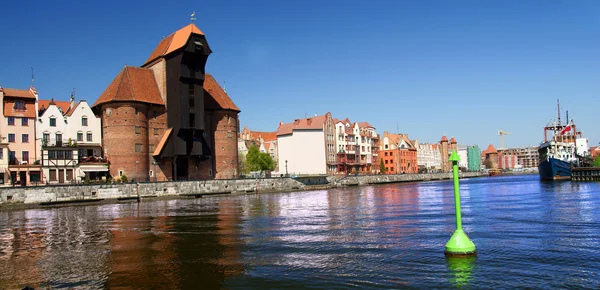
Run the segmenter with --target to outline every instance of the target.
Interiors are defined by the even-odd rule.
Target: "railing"
[[[9,159],[9,163],[7,164],[14,166],[33,166],[42,164],[40,159],[29,158],[25,159],[13,157],[12,157],[10,158]]]
[[[88,157],[84,156],[79,158],[79,163],[82,164],[104,164],[108,163],[108,160],[106,158],[94,156]]]
[[[68,139],[66,142],[62,140],[57,141],[47,140],[42,140],[42,148],[62,147],[78,147],[78,145],[77,141],[71,140],[69,141]]]

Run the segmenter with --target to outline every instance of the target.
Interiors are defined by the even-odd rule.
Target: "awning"
[[[108,167],[104,165],[87,165],[83,166],[80,166],[80,169],[84,172],[104,172],[109,171]]]
[[[168,140],[172,132],[172,129],[174,128],[170,128],[166,130],[164,134],[156,148],[154,152],[153,151],[153,156],[157,156],[161,155],[162,152],[164,147]]]

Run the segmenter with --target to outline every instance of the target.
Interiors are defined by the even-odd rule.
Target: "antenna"
[[[195,23],[193,22],[196,20],[195,15],[195,11],[192,11],[194,12],[190,15],[190,19],[191,23]]]

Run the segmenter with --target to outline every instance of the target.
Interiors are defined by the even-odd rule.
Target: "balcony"
[[[13,167],[16,166],[16,167],[23,166],[40,166],[41,163],[39,159],[37,160],[36,160],[32,158],[23,159],[21,158],[10,157],[9,160],[8,164]]]
[[[88,157],[84,156],[79,158],[79,163],[82,164],[107,164],[109,163],[107,159],[102,157],[92,156]]]
[[[54,148],[58,147],[62,148],[67,147],[78,147],[78,145],[77,141],[69,140],[66,142],[65,142],[62,140],[55,141],[49,140],[42,140],[42,148]]]

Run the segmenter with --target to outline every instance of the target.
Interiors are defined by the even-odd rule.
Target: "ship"
[[[582,132],[577,130],[577,127],[573,120],[569,120],[567,110],[567,122],[562,124],[560,116],[560,102],[557,100],[558,108],[558,120],[544,127],[544,142],[541,143],[538,149],[540,159],[538,167],[539,175],[541,180],[571,180],[571,168],[581,166],[583,160],[588,153],[588,139],[582,137]],[[549,139],[548,132],[553,133]]]

